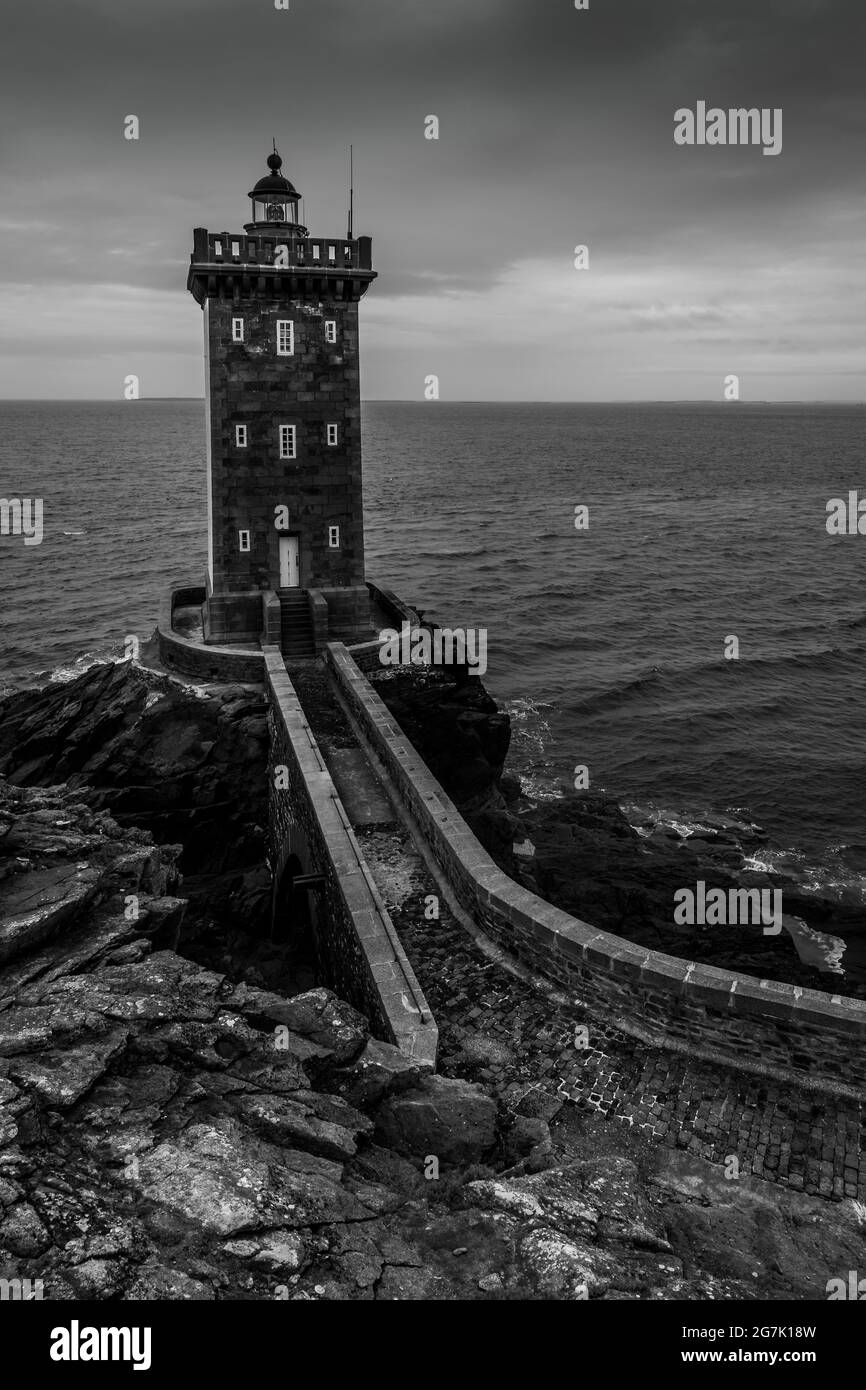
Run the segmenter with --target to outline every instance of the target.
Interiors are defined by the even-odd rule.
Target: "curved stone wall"
[[[235,646],[206,645],[203,641],[186,638],[173,629],[174,611],[180,607],[194,606],[205,601],[205,586],[177,584],[171,587],[163,606],[154,636],[159,659],[166,668],[200,681],[255,683],[262,684],[266,678],[263,652]]]
[[[701,1056],[843,1094],[866,1095],[866,1002],[738,974],[651,951],[577,920],[513,882],[488,855],[401,730],[344,645],[330,643],[324,655],[352,717],[389,775],[391,793],[401,800],[462,906],[493,941],[621,1028],[664,1045],[678,1044]]]

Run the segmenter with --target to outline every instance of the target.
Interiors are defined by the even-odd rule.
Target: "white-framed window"
[[[290,320],[277,320],[277,355],[294,355],[294,323]]]
[[[239,551],[242,553],[249,553],[251,548],[250,541],[250,530],[239,530]]]
[[[296,459],[296,443],[297,427],[293,425],[281,425],[279,428],[280,459]]]
[[[321,253],[319,244],[314,244],[312,248],[312,256],[313,260],[320,260]]]
[[[329,548],[340,548],[340,527],[337,525],[330,525],[328,529],[328,540]]]
[[[244,321],[242,317],[232,317],[232,340],[235,342],[244,342]]]
[[[222,257],[222,244],[220,240],[215,240],[214,245],[214,253],[216,257]]]
[[[336,245],[329,245],[328,250],[328,257],[331,261],[336,259]]]
[[[345,247],[345,254],[346,262],[351,264],[352,256],[352,247],[351,243],[347,243]]]
[[[338,424],[327,424],[327,442],[328,446],[336,446],[338,443]]]
[[[245,425],[238,425],[235,427],[236,447],[241,448],[246,448],[248,443],[248,437],[247,433],[248,427]]]
[[[238,241],[231,241],[231,253],[232,257],[240,257],[240,247]]]
[[[330,320],[325,322],[325,339],[328,344],[336,344],[337,338],[337,328],[336,321]]]

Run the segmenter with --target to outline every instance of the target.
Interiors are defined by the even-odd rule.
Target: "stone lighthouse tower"
[[[268,172],[249,193],[253,213],[242,234],[196,228],[187,287],[203,309],[207,424],[208,558],[204,639],[210,643],[275,642],[289,655],[311,655],[328,639],[355,641],[370,637],[369,596],[365,586],[360,415],[358,304],[373,278],[370,237],[346,238],[310,236],[298,217],[300,194],[281,172],[282,161],[275,148],[267,160]]]

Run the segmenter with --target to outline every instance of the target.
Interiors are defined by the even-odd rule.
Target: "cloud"
[[[659,377],[659,363],[643,365],[648,338],[661,342],[697,383],[717,368],[707,348],[725,340],[762,362],[774,336],[802,365],[805,392],[816,322],[827,354],[838,324],[836,359],[846,387],[861,358],[849,334],[852,304],[862,309],[864,194],[861,169],[866,103],[861,70],[866,11],[860,0],[738,0],[715,6],[687,0],[601,2],[580,13],[566,0],[297,0],[287,12],[235,0],[148,0],[148,4],[49,0],[47,6],[20,8],[4,35],[6,79],[0,91],[0,263],[7,281],[33,287],[26,323],[8,286],[1,291],[27,344],[12,375],[20,392],[29,360],[52,353],[58,393],[73,376],[55,352],[56,298],[68,299],[81,330],[73,380],[94,396],[114,391],[100,344],[117,342],[120,305],[129,311],[121,352],[166,352],[185,384],[200,373],[199,317],[184,289],[193,226],[238,229],[247,216],[246,196],[276,135],[311,228],[328,235],[346,226],[346,146],[356,145],[356,229],[372,234],[379,279],[364,302],[365,383],[383,396],[410,389],[401,345],[429,332],[431,351],[448,333],[465,392],[479,396],[507,378],[510,390],[598,389],[604,399]],[[785,138],[781,156],[764,160],[757,149],[674,147],[673,112],[700,99],[723,106],[782,106]],[[563,345],[537,326],[541,303],[549,323],[565,312],[588,360],[577,377],[562,368]],[[523,370],[492,369],[476,355],[479,342],[502,354],[497,338],[508,320]],[[570,262],[575,244],[589,244],[593,266],[578,300]],[[141,118],[141,140],[122,138],[126,114]],[[424,117],[440,117],[441,140],[424,140]]]

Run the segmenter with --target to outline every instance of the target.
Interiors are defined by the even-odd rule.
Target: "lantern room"
[[[274,151],[267,159],[269,173],[261,178],[249,194],[252,206],[252,221],[244,227],[248,233],[272,230],[281,234],[291,233],[305,237],[307,229],[300,224],[298,210],[301,196],[289,180],[281,175],[282,160],[274,146]]]

